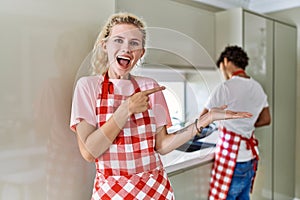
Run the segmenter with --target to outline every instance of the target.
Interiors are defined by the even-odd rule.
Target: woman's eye
[[[122,43],[124,41],[121,39],[115,39],[114,41],[118,43]]]
[[[139,46],[139,42],[135,41],[131,41],[130,44],[132,46]]]

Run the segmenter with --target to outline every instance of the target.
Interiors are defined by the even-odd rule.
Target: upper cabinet
[[[239,8],[229,10],[216,13],[216,50],[217,56],[228,45],[238,45],[244,48],[248,54],[249,58],[249,66],[245,69],[249,75],[261,83],[268,97],[269,106],[272,116],[272,125],[256,129],[256,135],[259,140],[260,155],[261,159],[259,163],[258,173],[254,187],[254,192],[252,195],[254,199],[292,199],[294,195],[295,154],[296,116],[296,56],[297,52],[296,48],[297,42],[296,27],[290,24]]]
[[[201,69],[213,69],[215,66],[215,62],[213,61],[215,45],[214,39],[215,19],[214,13],[208,11],[203,9],[172,1],[150,0],[152,1],[145,0],[133,1],[131,2],[127,0],[116,0],[116,10],[131,12],[143,18],[147,25],[148,40],[147,43],[147,53],[144,62],[153,64],[158,63],[178,67],[185,67],[190,66]]]

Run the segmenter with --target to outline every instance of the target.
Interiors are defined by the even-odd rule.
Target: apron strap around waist
[[[241,139],[246,142],[246,147],[248,150],[251,149],[252,153],[255,157],[258,161],[259,160],[259,156],[256,149],[254,148],[258,147],[258,141],[255,137],[253,132],[251,138],[247,138],[243,136],[241,136]]]

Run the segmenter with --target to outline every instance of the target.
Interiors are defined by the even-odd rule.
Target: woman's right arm
[[[129,113],[128,106],[128,101],[126,101],[120,105],[113,115],[110,117],[108,121],[104,123],[101,127],[97,129],[97,128],[90,124],[85,120],[81,120],[76,127],[77,138],[80,151],[84,159],[90,162],[94,161],[94,159],[98,157],[106,151],[118,135],[120,131],[123,127],[131,114]]]
[[[98,157],[106,151],[118,135],[120,131],[124,126],[130,116],[135,113],[140,113],[146,111],[149,107],[149,99],[148,95],[166,88],[162,86],[139,92],[133,95],[120,105],[111,117],[98,129],[88,123],[84,120],[82,120],[77,124],[76,128],[78,144],[79,144],[80,151],[85,160],[90,162],[95,160],[94,159]]]
[[[113,139],[112,138],[115,134],[115,138],[118,135],[119,131],[118,127],[115,123],[114,125],[114,120],[111,120],[111,119],[106,122],[106,126],[109,127],[115,127],[115,131],[109,132],[105,128],[101,128],[103,127],[97,129],[93,126],[88,123],[84,120],[83,120],[76,126],[77,138],[80,151],[84,159],[90,162],[91,162],[106,151],[112,143]],[[106,133],[111,133],[109,134]]]

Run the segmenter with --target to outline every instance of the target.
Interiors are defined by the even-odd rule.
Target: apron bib
[[[256,149],[258,145],[257,138],[256,140],[253,133],[251,139],[249,139],[230,131],[227,131],[226,128],[221,128],[221,131],[215,154],[215,158],[212,170],[210,184],[209,196],[208,200],[225,200],[227,196],[231,182],[235,167],[241,140],[246,140],[247,149],[251,149],[253,154],[258,161],[258,154]],[[253,186],[255,176],[253,177],[252,182],[252,188]]]
[[[132,115],[107,151],[105,152],[95,160],[97,173],[96,174],[92,199],[96,200],[127,199],[173,199],[173,191],[159,156],[155,149],[155,142],[156,126],[153,111],[149,109],[145,112]],[[114,112],[128,97],[114,93],[114,86],[110,81],[106,72],[102,86],[102,92],[97,99],[96,108],[98,127],[100,127],[111,117]],[[140,88],[134,78],[131,77],[131,81],[135,89],[135,93],[140,92]]]

